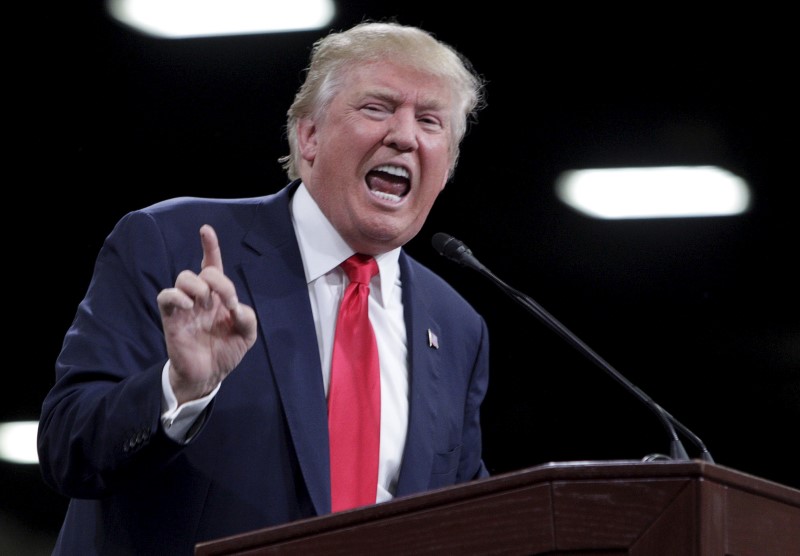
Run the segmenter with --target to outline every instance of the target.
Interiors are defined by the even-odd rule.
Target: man
[[[447,284],[401,250],[416,235],[455,168],[467,124],[482,102],[482,83],[458,53],[420,29],[389,23],[364,23],[316,42],[306,79],[288,113],[289,155],[282,160],[292,183],[274,195],[242,200],[175,198],[129,214],[117,224],[102,247],[88,291],[65,338],[56,366],[56,383],[43,403],[38,449],[45,481],[71,499],[55,554],[192,554],[195,543],[332,512],[328,407],[336,316],[347,281],[339,264],[355,253],[375,257],[380,274],[369,281],[369,316],[374,328],[380,362],[380,449],[376,484],[367,504],[488,476],[481,455],[479,411],[488,383],[488,337],[484,320]]]

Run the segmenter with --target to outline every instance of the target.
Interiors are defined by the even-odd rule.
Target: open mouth
[[[366,177],[366,183],[373,194],[385,200],[398,202],[410,191],[410,181],[408,171],[402,167],[391,165],[381,165],[370,171]]]

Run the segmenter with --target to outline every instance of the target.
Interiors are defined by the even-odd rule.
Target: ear
[[[443,179],[439,189],[439,193],[441,193],[445,188],[452,178],[453,172],[451,169],[445,176]]]
[[[315,159],[317,148],[317,143],[316,124],[309,118],[302,118],[297,121],[297,136],[300,153],[303,159],[311,163]]]

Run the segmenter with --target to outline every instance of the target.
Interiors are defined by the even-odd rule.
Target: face
[[[454,102],[451,89],[445,80],[417,70],[387,62],[376,62],[356,66],[348,71],[343,86],[320,117],[302,119],[298,124],[298,137],[302,161],[300,174],[309,191],[323,212],[350,246],[358,252],[375,255],[403,245],[419,232],[437,197],[445,186],[452,160],[452,125]]]

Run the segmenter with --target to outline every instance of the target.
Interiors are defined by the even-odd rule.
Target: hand
[[[162,290],[157,297],[170,364],[169,378],[179,404],[208,395],[237,366],[246,353],[255,342],[257,325],[255,313],[252,308],[239,302],[233,283],[224,273],[220,248],[215,230],[209,225],[203,225],[200,230],[203,255],[200,274],[185,269],[178,276],[174,287]]]

